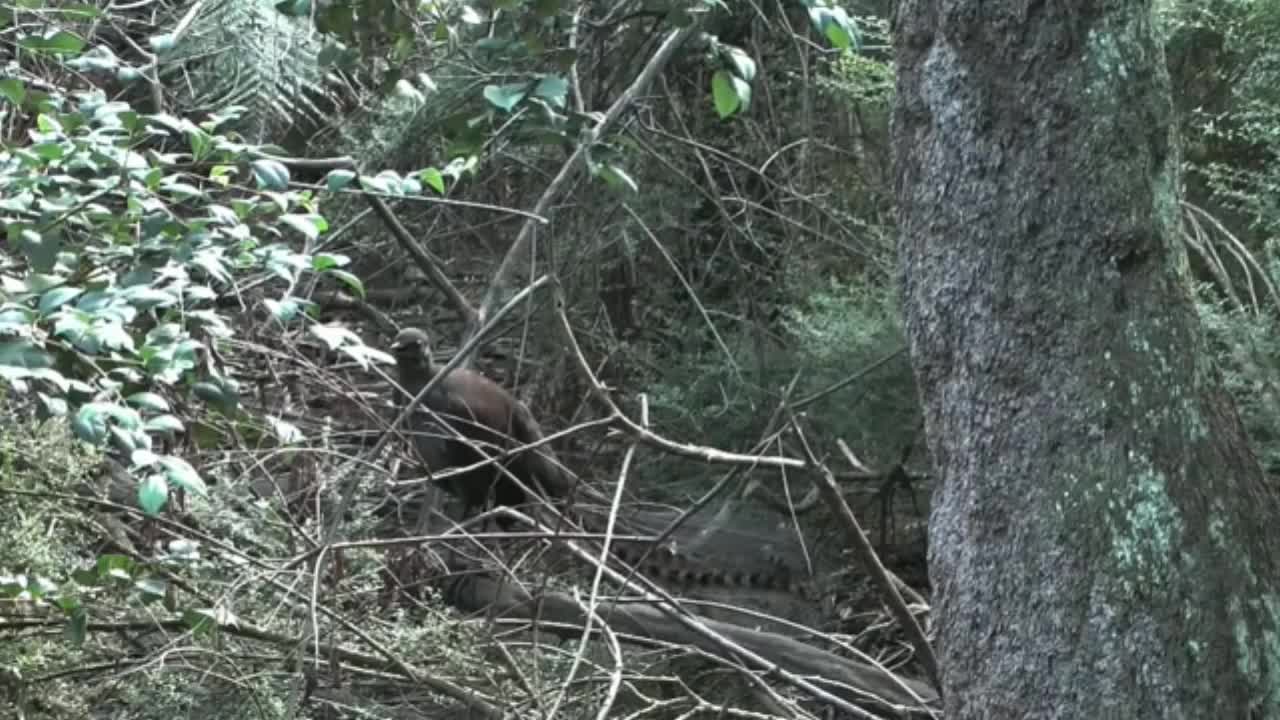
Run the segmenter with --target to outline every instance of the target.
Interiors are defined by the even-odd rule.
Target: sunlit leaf
[[[71,423],[72,430],[79,439],[95,445],[102,445],[108,437],[109,427],[108,420],[110,416],[103,404],[97,403],[86,403],[80,407]]]
[[[166,400],[156,393],[144,391],[132,394],[126,398],[126,402],[133,406],[154,412],[166,412],[170,409]]]
[[[258,187],[271,190],[282,191],[287,190],[290,177],[289,169],[282,163],[275,160],[262,158],[252,161],[251,165]]]
[[[268,298],[262,301],[274,318],[283,324],[287,324],[296,318],[301,313],[301,307],[298,301],[294,298],[290,297],[280,301]]]
[[[544,99],[561,108],[566,106],[569,86],[568,81],[564,77],[552,75],[542,77],[533,89],[533,94]]]
[[[313,270],[321,272],[333,268],[342,267],[350,264],[350,258],[345,255],[332,253],[325,253],[321,252],[313,256],[311,266]]]
[[[162,433],[176,433],[184,431],[184,425],[178,418],[172,415],[167,414],[165,415],[160,415],[147,419],[144,424],[144,428],[147,432]]]
[[[207,495],[207,488],[203,480],[192,466],[181,458],[173,456],[161,456],[158,460],[165,469],[168,480],[175,485],[197,495],[203,496]]]
[[[350,170],[344,169],[337,169],[329,172],[326,176],[325,184],[328,190],[332,192],[336,192],[344,188],[356,177],[356,173]]]
[[[162,509],[167,501],[169,489],[168,484],[163,476],[159,474],[151,474],[140,483],[138,491],[138,499],[139,505],[146,513],[154,515]]]
[[[345,284],[357,294],[362,300],[365,296],[365,289],[360,278],[353,274],[344,270],[333,269],[325,273],[336,278]]]
[[[295,425],[278,417],[267,415],[266,419],[275,433],[277,438],[281,443],[286,445],[298,443],[305,441],[305,436],[299,428]]]
[[[728,117],[736,112],[741,106],[741,99],[737,92],[733,77],[727,71],[719,70],[712,75],[712,92],[715,109],[721,118]]]
[[[484,98],[491,104],[500,109],[509,112],[524,98],[528,88],[528,83],[518,83],[503,85],[489,85],[484,88],[483,93]]]
[[[280,221],[301,233],[309,239],[313,240],[328,229],[328,223],[322,216],[315,214],[287,214],[280,217]]]
[[[50,290],[42,295],[38,305],[38,309],[41,314],[46,316],[63,305],[77,297],[83,292],[82,288],[67,286],[62,286]]]
[[[638,184],[620,167],[609,164],[600,167],[597,172],[609,185],[625,189],[634,192],[639,192]]]
[[[58,31],[44,37],[29,35],[18,40],[18,45],[36,53],[45,53],[53,55],[73,55],[82,51],[86,43],[77,35],[64,31]]]
[[[428,167],[419,172],[418,176],[420,180],[441,195],[445,194],[445,186],[444,177],[440,170],[433,167]]]
[[[16,106],[21,106],[26,96],[26,89],[24,83],[20,80],[16,78],[4,78],[0,80],[0,96]]]
[[[160,34],[149,37],[149,43],[152,49],[157,52],[162,52],[173,49],[176,45],[176,40],[174,36],[170,34]]]

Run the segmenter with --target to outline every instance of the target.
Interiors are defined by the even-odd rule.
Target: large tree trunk
[[[900,0],[896,27],[898,92],[893,118],[906,323],[933,455],[942,481],[931,522],[930,559],[947,718],[1280,718],[1280,501],[1250,452],[1236,410],[1212,367],[1190,296],[1185,251],[1178,237],[1178,157],[1167,73],[1147,1]]]

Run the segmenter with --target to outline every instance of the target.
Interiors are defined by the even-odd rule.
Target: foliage
[[[1215,360],[1223,372],[1224,381],[1238,408],[1255,452],[1269,473],[1280,473],[1280,298],[1263,293],[1258,304],[1245,303],[1235,296],[1224,296],[1221,286],[1202,282],[1197,289],[1197,305],[1201,320],[1213,345]],[[1265,244],[1262,265],[1273,287],[1280,281],[1280,241],[1273,239]]]
[[[78,547],[64,534],[51,536],[49,530],[50,518],[41,511],[45,504],[31,495],[50,489],[69,493],[87,477],[100,458],[95,449],[77,441],[71,436],[65,423],[55,419],[41,421],[31,417],[23,417],[12,410],[9,393],[0,388],[0,456],[0,488],[4,488],[4,522],[0,524],[0,545],[8,549],[0,567],[0,571],[20,569],[31,578],[52,578],[79,560]]]
[[[1280,35],[1280,3],[1270,0],[1216,0],[1208,3],[1179,0],[1162,3],[1161,16],[1168,38],[1168,56],[1177,102],[1182,111],[1189,200],[1218,217],[1222,225],[1197,242],[1205,248],[1215,248],[1209,256],[1195,258],[1216,282],[1199,284],[1196,295],[1200,314],[1228,388],[1237,403],[1255,450],[1270,473],[1280,471],[1280,417],[1275,410],[1276,391],[1280,384],[1280,347],[1274,342],[1280,308],[1264,287],[1278,280],[1275,242],[1280,226],[1278,159],[1280,155],[1280,59],[1274,40]],[[1257,258],[1262,277],[1244,259],[1250,255]],[[1189,218],[1203,226],[1198,212]]]
[[[1280,32],[1280,3],[1273,0],[1218,0],[1209,3],[1179,2],[1166,9],[1166,22],[1169,34],[1169,56],[1180,106],[1184,108],[1184,130],[1193,201],[1202,185],[1206,201],[1238,218],[1255,238],[1267,238],[1280,230],[1280,206],[1275,203],[1276,190],[1280,187],[1276,158],[1280,156],[1280,94],[1280,56],[1273,41]]]
[[[0,633],[0,671],[10,683],[0,701],[0,712],[22,706],[29,717],[84,717],[109,713],[112,717],[164,718],[181,709],[185,716],[208,718],[273,717],[317,717],[309,711],[298,712],[292,686],[296,627],[306,605],[286,582],[262,582],[253,568],[290,553],[290,527],[273,507],[247,513],[217,486],[208,498],[194,498],[188,508],[203,531],[238,540],[235,546],[174,537],[142,552],[130,543],[135,518],[109,478],[99,476],[99,453],[71,436],[64,422],[35,420],[21,406],[21,396],[0,399],[0,496],[7,507],[0,537],[7,551],[0,563],[0,600],[8,609]],[[438,668],[461,672],[478,664],[479,630],[444,621],[440,598],[428,598],[411,617],[404,612],[386,622],[367,622],[362,630],[376,633],[390,651],[433,659]],[[371,597],[379,559],[376,553],[357,551],[347,554],[348,576],[336,589],[353,597]],[[339,643],[353,639],[341,629],[326,638]],[[109,544],[103,552],[88,551],[105,538]],[[306,585],[306,573],[291,580]]]
[[[186,460],[158,451],[155,444],[187,429],[172,410],[174,400],[188,392],[229,417],[237,416],[239,385],[232,371],[217,360],[216,343],[234,333],[218,300],[249,283],[275,282],[287,289],[270,307],[281,322],[305,317],[306,303],[290,296],[290,289],[308,274],[327,275],[360,290],[359,280],[341,269],[347,258],[308,249],[327,226],[311,193],[288,190],[288,168],[217,132],[238,111],[233,107],[198,124],[161,113],[137,113],[125,103],[108,101],[101,91],[29,94],[25,82],[6,81],[7,114],[24,123],[30,117],[29,145],[7,147],[0,156],[0,215],[11,251],[0,265],[0,374],[17,392],[34,392],[45,415],[68,416],[78,437],[99,446],[112,445],[140,478],[139,501],[152,513],[165,504],[170,486],[203,494],[204,482]],[[317,336],[363,363],[377,355],[357,340],[314,326]]]
[[[829,67],[829,72],[817,77],[817,86],[845,99],[854,107],[864,108],[887,114],[893,96],[895,79],[892,63],[887,59],[881,59],[869,53],[842,53],[834,58]],[[887,19],[861,15],[857,21],[869,43],[874,43],[879,47],[887,47],[890,41]]]
[[[74,648],[110,659],[144,657],[132,683],[103,707],[142,705],[168,715],[181,697],[207,715],[297,714],[286,682],[314,661],[312,639],[345,648],[373,643],[426,664],[432,674],[490,681],[497,697],[546,696],[574,661],[554,647],[501,649],[537,671],[528,677],[476,671],[493,645],[479,625],[447,621],[437,596],[396,617],[371,607],[382,557],[370,549],[345,550],[345,577],[311,575],[304,556],[321,535],[318,515],[352,445],[338,444],[333,398],[359,406],[363,388],[305,356],[280,374],[281,332],[297,330],[367,369],[378,357],[346,323],[325,322],[313,288],[345,288],[365,299],[357,261],[383,258],[356,242],[349,253],[333,245],[334,195],[351,199],[354,186],[388,198],[494,190],[504,204],[533,206],[514,193],[540,194],[549,164],[587,140],[588,168],[618,194],[584,194],[555,213],[564,285],[574,287],[594,269],[613,270],[625,258],[600,237],[600,210],[624,197],[643,213],[626,233],[657,216],[671,221],[662,242],[629,242],[625,260],[641,267],[647,330],[682,345],[648,344],[634,356],[662,359],[654,406],[660,426],[682,439],[738,449],[766,417],[781,388],[799,371],[798,395],[820,390],[874,359],[894,340],[887,290],[877,284],[889,247],[877,207],[843,180],[829,199],[826,172],[846,164],[839,154],[816,149],[795,160],[780,149],[814,134],[815,126],[790,126],[792,99],[818,95],[795,81],[777,49],[835,58],[850,85],[879,93],[887,75],[849,58],[867,37],[835,4],[810,0],[794,8],[813,34],[802,43],[778,32],[765,51],[712,25],[718,19],[775,22],[716,2],[696,2],[618,20],[608,2],[578,25],[563,3],[276,3],[282,21],[251,0],[216,0],[152,23],[74,24],[26,42],[11,77],[0,82],[7,142],[0,158],[0,213],[12,250],[0,268],[0,372],[75,452],[118,457],[142,482],[111,483],[105,500],[94,502],[34,472],[0,486],[46,494],[11,527],[28,554],[10,558],[0,592],[57,616]],[[245,136],[281,142],[276,123],[334,108],[334,69],[369,79],[385,94],[338,139],[367,138],[385,154],[343,144],[335,149],[373,167],[385,156],[401,170],[440,156],[444,170],[330,172],[318,188],[302,189],[278,148],[246,142]],[[708,25],[673,63],[669,107],[655,91],[602,138],[589,132],[660,36],[695,19]],[[858,439],[899,428],[855,389],[817,401],[830,435]],[[53,511],[86,536],[112,538],[105,549],[35,553],[31,541]],[[33,642],[12,647],[0,663],[25,669],[73,664],[87,656]],[[332,403],[322,412],[293,397],[260,396],[296,382]],[[888,409],[908,395],[896,375],[876,387]],[[814,115],[818,132],[847,98],[831,93]],[[776,113],[787,132],[763,144],[761,118]],[[128,528],[134,547],[105,531],[107,514]],[[278,488],[296,473],[307,496],[299,501]],[[474,261],[480,253],[469,240],[447,262]],[[350,660],[363,672],[386,672],[380,658]],[[264,413],[277,399],[303,420]],[[444,203],[428,207],[454,221],[464,210]],[[347,629],[317,609],[364,620]],[[425,241],[438,242],[425,223],[408,222]],[[120,510],[137,502],[164,521]],[[189,682],[173,668],[199,668],[200,682]],[[207,671],[228,658],[240,674]],[[697,113],[682,116],[683,93],[696,101]],[[607,337],[591,349],[633,347]],[[72,684],[42,677],[42,686],[64,691]],[[597,268],[580,262],[595,241]],[[191,492],[181,503],[169,503],[175,487]],[[149,662],[162,654],[188,665]],[[513,176],[528,166],[535,183]],[[319,35],[300,31],[314,18]],[[679,244],[676,261],[661,255]]]
[[[717,446],[744,449],[765,430],[764,424],[792,379],[799,377],[788,403],[817,395],[803,410],[816,419],[822,445],[841,439],[862,450],[863,460],[875,466],[897,461],[918,420],[916,394],[903,343],[894,289],[828,277],[826,287],[809,285],[806,299],[786,309],[781,337],[732,334],[726,340],[730,358],[719,352],[683,353],[673,358],[664,376],[652,386],[652,407],[656,428],[672,437],[704,437]],[[684,471],[682,483],[660,482],[664,491],[695,492],[704,479]],[[645,468],[645,476],[669,478],[680,472],[670,463],[655,463]],[[831,392],[827,390],[853,377],[858,380]]]

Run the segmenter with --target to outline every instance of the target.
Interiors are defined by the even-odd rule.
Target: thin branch
[[[360,193],[389,230],[398,243],[411,257],[436,288],[442,292],[450,303],[470,326],[476,316],[476,311],[440,268],[440,263],[416,241],[385,202],[375,193],[369,192],[360,185],[359,168],[355,160],[347,156],[317,159],[304,159],[278,156],[256,151],[255,156],[276,161],[293,168],[315,170],[349,170],[356,173],[355,183]]]
[[[818,487],[844,529],[855,555],[877,586],[886,605],[904,631],[922,665],[936,688],[942,688],[937,660],[922,630],[898,590],[898,584],[902,584],[901,579],[891,578],[891,573],[884,567],[853,512],[844,500],[829,468],[819,462],[810,447],[798,420],[792,415],[791,422],[812,465],[818,468],[822,478]],[[843,441],[839,441],[838,445],[848,461],[856,468],[861,466]]]
[[[808,466],[805,461],[784,456],[750,455],[729,452],[709,447],[680,443],[664,438],[634,422],[622,412],[610,396],[608,390],[593,373],[577,341],[564,308],[565,304],[562,290],[556,289],[556,313],[571,353],[575,357],[593,392],[611,411],[619,424],[634,437],[647,444],[674,455],[715,463],[735,465],[804,468]]]
[[[604,130],[614,123],[617,119],[649,85],[679,47],[698,30],[699,23],[695,22],[682,29],[671,32],[665,41],[638,75],[632,85],[626,89],[593,127],[584,130],[579,143],[536,203],[532,213],[542,219],[548,216],[552,205],[559,197],[583,162],[589,149]],[[469,338],[478,333],[478,328],[486,323],[487,315],[496,304],[516,272],[519,257],[523,255],[532,239],[535,221],[526,220],[494,275],[476,315],[468,320],[464,337]]]

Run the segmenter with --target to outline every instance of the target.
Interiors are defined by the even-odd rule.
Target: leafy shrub
[[[232,335],[225,313],[239,302],[226,303],[247,287],[272,283],[285,287],[283,297],[267,304],[281,322],[304,317],[307,304],[289,293],[306,274],[325,274],[360,289],[357,279],[341,270],[348,258],[309,249],[327,225],[309,191],[288,190],[288,169],[256,148],[217,133],[220,125],[238,114],[232,107],[200,124],[162,114],[143,114],[94,90],[67,96],[28,92],[22,81],[8,80],[3,87],[6,100],[33,119],[28,145],[7,147],[0,155],[0,217],[12,252],[0,260],[0,376],[18,393],[33,392],[45,416],[68,416],[78,438],[98,446],[114,446],[141,478],[139,501],[153,513],[165,503],[169,485],[203,493],[204,482],[185,460],[157,451],[157,441],[184,431],[184,423],[171,411],[174,392],[186,390],[224,414],[237,411],[239,382],[218,359],[216,342]],[[317,335],[363,363],[373,354],[355,336],[312,326]]]

